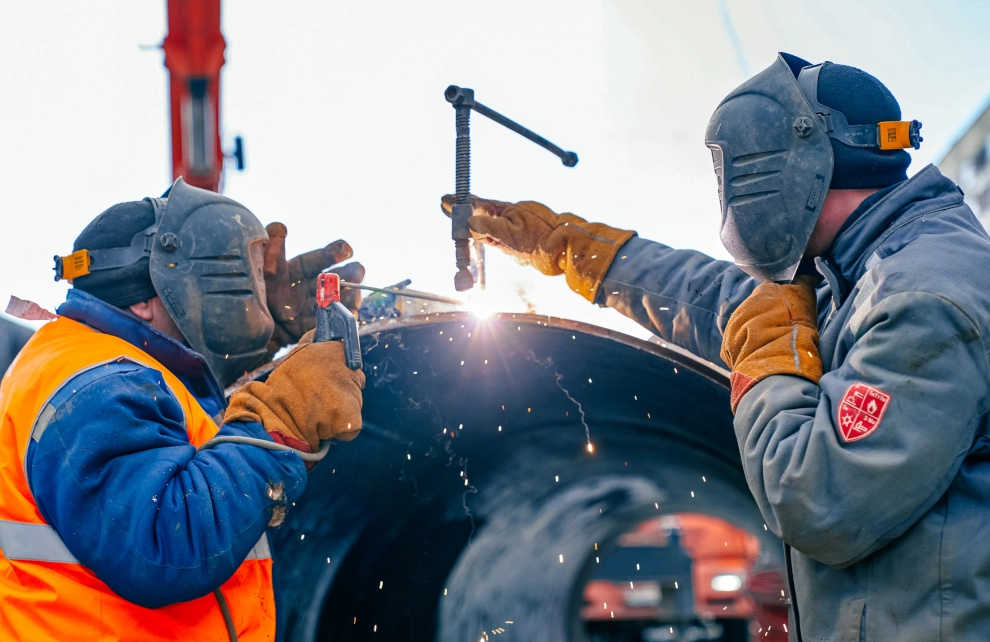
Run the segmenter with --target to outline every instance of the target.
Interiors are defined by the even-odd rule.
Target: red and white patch
[[[871,386],[864,384],[853,384],[848,389],[840,401],[838,415],[840,434],[846,443],[863,439],[874,431],[880,424],[891,399],[891,395]]]

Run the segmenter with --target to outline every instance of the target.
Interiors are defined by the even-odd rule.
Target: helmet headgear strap
[[[95,271],[125,267],[150,256],[168,199],[148,197],[144,199],[152,205],[154,212],[154,223],[132,236],[130,246],[89,250],[84,248],[66,256],[55,256],[55,281],[63,279],[70,281],[80,276],[84,276]]]
[[[819,75],[825,63],[802,68],[797,78],[798,85],[830,138],[850,147],[867,148],[879,148],[883,150],[893,150],[911,147],[918,150],[923,139],[920,135],[921,124],[918,120],[906,121],[884,121],[877,124],[850,125],[844,113],[836,109],[830,108],[820,103],[817,97]]]

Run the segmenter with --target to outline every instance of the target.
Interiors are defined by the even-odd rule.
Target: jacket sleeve
[[[897,293],[882,300],[855,320],[854,341],[842,366],[822,377],[819,386],[798,377],[775,375],[760,382],[740,401],[735,418],[735,428],[748,483],[771,530],[798,550],[823,563],[838,567],[855,563],[904,533],[940,499],[951,483],[973,443],[982,414],[986,413],[990,377],[985,347],[976,324],[952,302],[933,294]],[[888,401],[870,406],[846,394],[864,390],[864,384],[890,396]],[[857,406],[881,415],[871,432],[867,423],[856,429]],[[839,422],[845,423],[850,439],[844,438]]]
[[[70,552],[123,598],[149,609],[202,597],[230,578],[265,532],[276,504],[297,499],[305,487],[306,470],[301,458],[290,452],[271,451],[254,446],[228,443],[198,452],[188,441],[183,410],[156,370],[130,363],[95,377],[90,370],[67,382],[53,398],[54,416],[27,454],[29,484],[43,516],[60,535]],[[260,423],[232,423],[223,426],[218,434],[270,439]],[[280,486],[284,495],[269,490]]]
[[[673,249],[663,244],[635,237],[624,244],[612,264],[598,290],[596,302],[615,309],[660,337],[705,359],[724,367],[720,352],[724,328],[733,311],[756,287],[757,281],[730,262],[716,260],[697,251]]]

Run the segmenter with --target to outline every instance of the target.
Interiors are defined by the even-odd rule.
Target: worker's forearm
[[[188,441],[181,409],[167,390],[159,387],[160,375],[149,369],[105,378],[76,391],[71,406],[60,411],[30,452],[28,464],[31,487],[44,517],[59,533],[70,551],[123,598],[148,608],[204,596],[229,578],[262,536],[276,504],[298,498],[306,483],[305,465],[295,454],[236,444],[223,444],[197,453]],[[236,423],[224,426],[220,432],[271,440],[260,424]]]
[[[983,344],[973,323],[956,307],[942,298],[925,294],[900,294],[884,300],[863,316],[859,338],[841,367],[824,375],[819,384],[789,375],[773,375],[756,384],[740,401],[735,418],[735,428],[748,483],[770,529],[805,554],[821,562],[840,567],[859,561],[904,533],[939,500],[953,480],[973,442],[990,379]]]
[[[730,262],[716,260],[696,251],[674,249],[660,243],[639,238],[632,238],[622,246],[600,286],[596,302],[615,309],[664,339],[716,364],[723,365],[720,355],[722,332],[733,310],[750,294],[758,283]]]

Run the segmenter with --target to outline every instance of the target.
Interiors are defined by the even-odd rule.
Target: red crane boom
[[[224,154],[220,143],[219,98],[220,71],[224,63],[225,42],[220,29],[220,0],[167,0],[168,33],[162,46],[165,54],[164,64],[169,73],[173,181],[181,176],[191,185],[219,192],[223,171]]]

